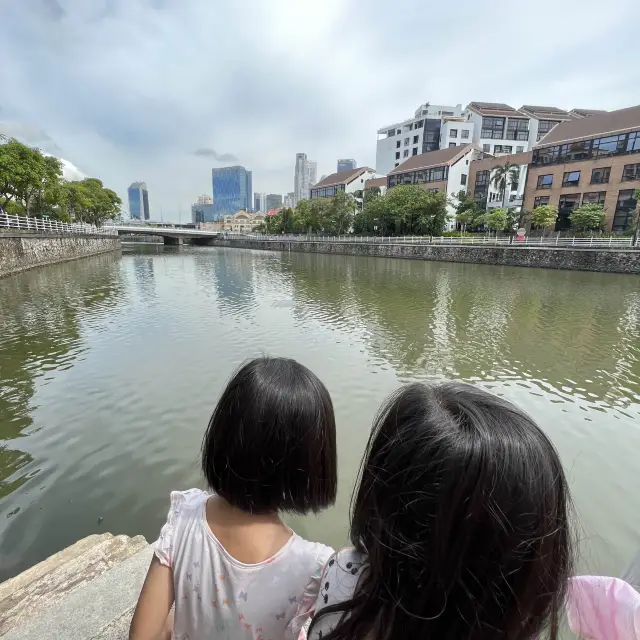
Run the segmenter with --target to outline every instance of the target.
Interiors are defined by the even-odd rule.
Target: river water
[[[518,403],[538,420],[561,452],[576,502],[582,568],[617,575],[640,547],[640,278],[634,276],[342,256],[277,253],[218,248],[164,248],[160,246],[130,246],[124,252],[43,268],[0,280],[0,581],[90,533],[107,531],[155,538],[166,515],[169,491],[202,485],[198,467],[199,444],[218,394],[233,369],[245,359],[263,353],[295,357],[315,371],[328,386],[336,408],[339,436],[340,494],[336,507],[317,518],[292,519],[298,533],[335,545],[345,543],[350,494],[375,409],[389,392],[408,381],[453,378],[477,383]]]

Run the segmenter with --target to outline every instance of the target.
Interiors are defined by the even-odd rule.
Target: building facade
[[[139,220],[141,221],[150,220],[150,212],[147,186],[145,182],[133,182],[128,189],[129,210],[131,219]]]
[[[311,186],[317,182],[317,163],[309,161],[305,153],[297,153],[296,158],[294,178],[294,195],[293,206],[295,207],[300,200],[309,199],[309,190]]]
[[[344,171],[353,170],[357,168],[357,164],[355,159],[338,159],[337,164],[337,173]]]
[[[387,176],[377,178],[373,178],[365,180],[364,187],[365,192],[370,189],[378,189],[381,196],[387,192]]]
[[[234,214],[225,216],[222,225],[222,230],[234,233],[249,233],[265,220],[266,215],[262,212],[256,213],[252,213],[245,211],[239,211]]]
[[[221,217],[235,213],[240,210],[251,211],[253,207],[252,196],[252,173],[241,166],[232,166],[212,169],[213,197],[214,214]]]
[[[254,206],[253,208],[255,212],[266,212],[267,210],[266,193],[259,193],[255,192],[254,195]]]
[[[413,117],[403,121],[383,127],[377,131],[378,137],[376,151],[376,171],[380,174],[387,174],[410,157],[431,151],[441,149],[440,137],[443,118],[461,116],[463,111],[461,103],[455,106],[433,105],[426,103],[419,106]]]
[[[272,209],[278,209],[282,207],[283,203],[283,199],[282,195],[278,194],[268,194],[266,197],[266,207],[265,211],[268,211]]]
[[[593,203],[604,207],[606,218],[606,228],[619,234],[631,230],[636,207],[635,190],[640,188],[640,106],[591,115],[561,123],[541,139],[533,150],[524,197],[524,208],[531,210],[538,206],[549,204],[558,207],[556,230],[570,229],[570,216],[573,210],[582,204]]]
[[[328,176],[315,185],[310,191],[310,198],[330,198],[339,191],[355,194],[353,193],[365,190],[365,183],[370,180],[376,177],[376,172],[372,169],[367,167],[357,168],[357,169],[334,173]]]
[[[287,208],[294,208],[296,205],[295,200],[295,196],[294,192],[289,192],[284,196],[284,200],[282,205],[280,206],[283,206]]]

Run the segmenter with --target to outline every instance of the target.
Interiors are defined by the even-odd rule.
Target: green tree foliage
[[[489,229],[495,232],[503,231],[507,227],[508,219],[507,210],[503,208],[495,208],[485,214],[484,219]]]
[[[357,207],[354,196],[339,189],[331,199],[328,214],[329,228],[325,229],[330,233],[340,235],[350,231]]]
[[[506,161],[505,164],[497,166],[492,172],[491,181],[494,188],[498,190],[504,203],[507,186],[511,185],[512,189],[517,188],[520,177],[520,170],[518,165]]]
[[[574,209],[569,217],[573,229],[578,232],[585,232],[599,230],[603,228],[605,216],[605,211],[601,205],[593,204],[584,204]]]
[[[636,214],[633,221],[631,229],[633,233],[633,237],[632,244],[635,246],[637,242],[640,231],[640,187],[634,191],[634,196],[636,200]]]
[[[379,186],[375,186],[369,188],[364,191],[363,196],[364,204],[370,199],[372,199],[381,195],[381,190]]]
[[[474,221],[476,221],[481,213],[479,209],[478,204],[474,198],[469,193],[464,190],[460,190],[452,200],[451,204],[456,208],[455,219],[463,232],[474,226]]]
[[[531,221],[538,229],[546,229],[555,225],[558,215],[558,211],[557,207],[550,205],[543,205],[535,208],[531,213]]]
[[[0,145],[0,205],[8,212],[22,215],[43,216],[64,220],[74,220],[87,222],[98,225],[117,216],[120,212],[121,200],[115,192],[105,188],[100,180],[89,178],[82,181],[66,182],[62,176],[62,163],[56,158],[46,156],[37,149],[30,148],[14,139],[10,139]]]

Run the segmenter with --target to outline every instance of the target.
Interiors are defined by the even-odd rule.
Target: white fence
[[[496,246],[511,245],[515,247],[531,246],[592,248],[615,248],[619,249],[632,247],[632,237],[562,237],[558,234],[541,237],[526,237],[523,241],[508,236],[498,237],[485,235],[481,236],[462,237],[398,236],[394,237],[386,236],[378,236],[370,237],[346,235],[337,236],[295,235],[226,234],[228,238],[248,239],[263,241],[321,242],[382,244],[401,244],[424,245],[430,244],[449,245],[473,245]]]
[[[117,229],[110,227],[98,227],[84,223],[63,223],[59,221],[46,218],[37,218],[21,216],[17,216],[0,213],[0,230],[5,229],[30,232],[35,233],[42,233],[63,234],[67,235],[76,234],[92,234],[114,236],[118,235]]]

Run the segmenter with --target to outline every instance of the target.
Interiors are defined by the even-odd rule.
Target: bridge
[[[180,245],[184,243],[184,240],[190,240],[192,244],[205,245],[209,244],[222,233],[218,231],[181,228],[177,227],[173,227],[133,225],[114,225],[110,227],[116,230],[119,235],[131,234],[134,235],[146,235],[162,237],[165,245]]]

